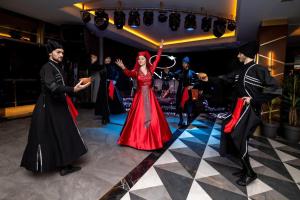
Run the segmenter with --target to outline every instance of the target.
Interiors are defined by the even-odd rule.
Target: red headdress
[[[144,56],[146,59],[146,65],[148,69],[150,69],[150,65],[149,61],[151,56],[149,52],[147,51],[141,51],[140,53],[139,51],[136,59],[136,62],[134,68],[134,70],[138,70],[140,66],[138,62],[139,56]]]

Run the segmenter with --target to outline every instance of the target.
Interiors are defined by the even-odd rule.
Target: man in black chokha
[[[228,74],[217,77],[209,77],[203,73],[198,73],[202,81],[207,82],[224,81],[232,85],[233,94],[235,101],[232,107],[232,114],[223,120],[220,144],[220,155],[225,156],[229,154],[238,156],[242,164],[242,170],[232,174],[238,177],[237,184],[242,186],[246,186],[256,179],[257,175],[252,168],[249,160],[248,147],[248,142],[249,138],[253,133],[261,121],[260,117],[261,107],[262,103],[266,102],[279,95],[280,95],[280,89],[276,81],[270,74],[267,68],[254,63],[255,54],[257,54],[259,46],[257,42],[253,41],[241,46],[239,49],[238,59],[243,65],[241,68]]]
[[[64,50],[62,45],[55,41],[49,40],[46,46],[49,56],[49,61],[43,65],[40,71],[41,88],[41,92],[34,110],[28,137],[28,142],[20,165],[28,170],[38,173],[56,170],[60,170],[60,175],[64,176],[65,175],[79,170],[82,168],[71,164],[88,151],[81,136],[75,120],[73,107],[70,102],[68,95],[72,95],[86,88],[90,85],[90,81],[85,84],[81,81],[73,87],[67,86],[65,85],[65,81],[62,62],[64,54]]]

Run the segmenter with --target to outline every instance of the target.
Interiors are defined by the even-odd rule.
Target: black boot
[[[242,177],[246,172],[247,171],[243,168],[240,170],[232,173],[232,175],[238,177]]]
[[[237,180],[237,184],[242,186],[246,186],[256,179],[257,177],[257,175],[253,170],[250,163],[248,154],[247,152],[246,156],[241,159],[242,164],[244,169],[245,169],[246,173],[240,177],[241,178]]]
[[[252,182],[257,178],[257,174],[255,173],[251,175],[246,174],[242,175],[238,181],[237,179],[237,184],[241,186],[246,186]]]
[[[68,165],[63,167],[62,167],[60,171],[60,175],[63,176],[64,176],[71,173],[81,170],[81,167],[77,166]]]

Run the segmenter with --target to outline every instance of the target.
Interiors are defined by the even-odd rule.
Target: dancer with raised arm
[[[139,52],[136,61],[135,65],[133,70],[128,70],[123,64],[122,60],[117,60],[116,63],[124,72],[128,76],[137,80],[138,87],[136,92],[124,126],[117,144],[133,147],[137,149],[148,150],[160,149],[168,141],[169,141],[172,135],[167,122],[158,102],[152,89],[152,76],[160,59],[163,45],[163,40],[162,40],[155,60],[152,65],[149,63],[150,55],[147,51]]]
[[[222,157],[229,154],[236,155],[240,158],[242,165],[242,170],[232,174],[238,177],[237,184],[244,186],[248,185],[258,177],[252,168],[250,163],[248,151],[248,140],[255,130],[261,121],[260,118],[261,104],[279,95],[280,93],[280,89],[277,82],[270,74],[267,68],[259,65],[254,62],[255,55],[257,54],[259,47],[258,42],[254,41],[245,44],[239,48],[238,60],[244,65],[241,68],[228,74],[217,77],[209,77],[204,73],[199,73],[200,79],[205,82],[214,82],[221,80],[233,85],[233,88],[235,103],[232,107],[233,113],[223,120],[220,144],[220,153]]]

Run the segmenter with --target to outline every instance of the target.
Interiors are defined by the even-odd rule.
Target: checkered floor
[[[249,141],[249,148],[250,160],[254,170],[258,175],[258,179],[246,187],[242,187],[236,184],[237,177],[233,176],[232,173],[239,170],[239,166],[234,158],[228,158],[220,157],[218,151],[220,140],[220,121],[209,121],[205,115],[201,115],[185,130],[154,164],[130,189],[123,197],[122,200],[163,200],[167,199],[180,200],[187,199],[191,200],[200,199],[228,199],[232,200],[237,199],[298,199],[300,198],[300,144],[288,145],[284,141],[268,139],[263,137],[255,137]]]

